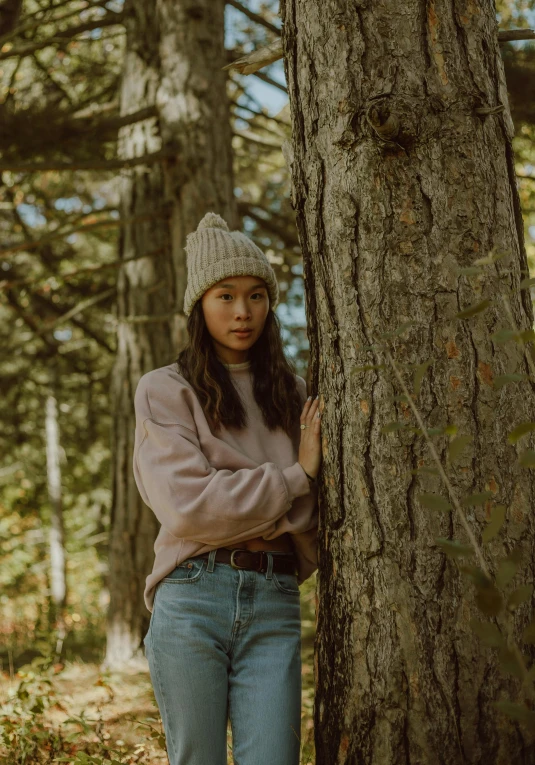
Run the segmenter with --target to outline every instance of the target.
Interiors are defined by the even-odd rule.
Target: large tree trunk
[[[185,321],[182,312],[186,278],[185,238],[209,209],[222,214],[232,227],[237,224],[233,194],[231,135],[224,72],[224,0],[196,2],[192,0],[130,0],[127,24],[127,46],[121,94],[121,114],[153,107],[156,116],[121,130],[120,155],[127,158],[164,150],[168,155],[164,160],[124,172],[121,182],[121,216],[132,221],[122,229],[120,256],[124,262],[118,278],[118,355],[113,372],[114,453],[112,518],[109,579],[110,603],[106,664],[115,667],[139,654],[149,615],[141,599],[146,579],[153,565],[153,543],[159,526],[150,510],[141,502],[132,473],[134,425],[133,397],[138,380],[143,373],[171,362],[185,342]]]
[[[283,36],[293,126],[292,195],[303,253],[312,371],[323,404],[317,651],[316,742],[318,764],[533,763],[532,735],[493,708],[492,700],[517,698],[519,683],[503,673],[493,649],[481,645],[468,623],[477,614],[471,586],[435,544],[436,537],[466,538],[456,515],[431,513],[417,501],[422,492],[446,492],[438,477],[410,473],[431,459],[423,437],[407,430],[383,434],[380,428],[395,420],[416,424],[406,403],[392,398],[402,392],[387,368],[351,373],[355,366],[384,363],[385,349],[364,349],[408,319],[417,322],[396,345],[395,356],[403,364],[435,359],[417,400],[428,427],[452,421],[474,440],[448,472],[459,497],[486,490],[508,507],[504,531],[484,549],[488,565],[494,572],[497,560],[519,542],[524,564],[510,589],[522,580],[534,581],[533,474],[518,464],[518,448],[507,443],[507,433],[519,422],[535,419],[532,383],[493,387],[494,375],[529,371],[520,346],[495,344],[488,335],[510,324],[501,299],[513,288],[512,313],[522,330],[534,324],[529,292],[517,289],[527,267],[511,140],[513,133],[492,4],[476,2],[282,0]],[[482,279],[457,273],[494,249],[511,253],[509,258],[486,268]],[[489,296],[492,307],[464,322],[454,317],[457,312]],[[491,505],[465,510],[478,539]],[[529,602],[517,610],[516,635],[529,616]],[[504,111],[486,116],[474,110],[501,104]],[[448,439],[435,440],[441,456],[445,459]]]

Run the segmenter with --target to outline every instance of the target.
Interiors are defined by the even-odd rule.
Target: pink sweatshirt
[[[133,462],[134,477],[142,499],[154,512],[161,526],[154,545],[155,557],[152,572],[147,576],[144,597],[147,608],[152,612],[155,585],[186,558],[220,547],[258,537],[271,540],[285,533],[290,533],[298,562],[298,584],[308,578],[317,569],[317,486],[310,483],[297,459],[301,432],[297,424],[292,440],[282,428],[270,432],[264,424],[262,414],[253,396],[250,362],[234,365],[226,365],[243,400],[248,417],[247,426],[241,430],[222,426],[217,437],[212,433],[194,389],[178,372],[175,362],[141,376],[134,398],[136,422]],[[303,406],[307,396],[305,380],[296,374],[297,384]]]

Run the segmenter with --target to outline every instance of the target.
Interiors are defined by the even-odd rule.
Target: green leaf
[[[483,586],[476,585],[477,593],[476,591],[475,601],[478,608],[483,613],[488,616],[497,616],[503,608],[503,599],[501,594],[497,588],[491,583]]]
[[[505,520],[506,510],[506,506],[502,505],[497,505],[492,508],[490,520],[482,534],[482,541],[484,544],[496,537],[502,527]]]
[[[456,436],[458,429],[456,425],[454,424],[448,424],[444,429],[444,433],[447,435],[452,436]]]
[[[470,620],[470,626],[476,635],[486,644],[492,647],[502,647],[505,643],[505,639],[496,625],[488,622],[484,622],[474,619]]]
[[[422,382],[428,368],[432,365],[434,360],[432,359],[417,366],[413,377],[413,388],[414,396],[417,398],[420,392]]]
[[[484,270],[480,267],[476,266],[471,266],[469,267],[465,267],[458,269],[458,274],[461,275],[467,275],[467,276],[480,274]]]
[[[387,365],[381,364],[377,365],[370,365],[358,366],[354,367],[351,371],[351,374],[355,374],[359,372],[363,372],[372,370],[385,369]]]
[[[530,599],[533,591],[533,585],[522,585],[512,592],[509,596],[507,602],[507,608],[512,610]]]
[[[398,402],[408,403],[410,402],[408,397],[404,394],[400,394],[392,397],[388,399],[389,401]]]
[[[517,572],[521,561],[521,551],[519,548],[515,548],[508,556],[500,561],[499,564],[496,576],[496,582],[498,586],[503,588],[513,579]]]
[[[472,506],[480,506],[484,505],[487,501],[493,497],[493,493],[489,491],[484,492],[471,494],[461,500],[461,504],[465,507]]]
[[[492,702],[495,707],[500,711],[511,719],[517,721],[531,724],[535,724],[535,713],[522,704],[509,701],[499,701],[497,702]]]
[[[411,320],[403,323],[396,328],[395,330],[378,335],[380,339],[389,339],[400,336],[409,328],[417,324],[417,322]]]
[[[520,337],[519,333],[515,331],[507,329],[502,329],[490,335],[491,339],[498,345],[502,345],[511,340],[518,340]]]
[[[412,476],[413,475],[426,474],[435,476],[439,476],[440,474],[438,470],[434,468],[427,466],[423,466],[419,468],[411,471]]]
[[[531,468],[535,468],[535,451],[527,449],[519,457],[519,462],[522,467]]]
[[[501,667],[507,672],[519,678],[523,678],[523,670],[516,653],[504,645],[500,650],[498,656]]]
[[[509,443],[514,444],[523,436],[531,432],[535,431],[535,422],[524,422],[519,425],[511,431],[508,435],[508,439]]]
[[[473,261],[474,265],[490,265],[507,256],[510,253],[507,251],[495,251],[494,247],[487,256],[484,256]]]
[[[363,351],[370,351],[386,347],[388,346],[384,343],[381,343],[377,342],[370,345],[365,345],[361,346],[355,345],[356,350]]]
[[[492,586],[492,581],[479,567],[463,564],[458,564],[459,570],[469,579],[470,579],[476,588],[480,588]]]
[[[519,289],[522,290],[528,289],[532,286],[535,285],[535,278],[528,278],[526,279],[525,279],[520,282]]]
[[[436,538],[435,541],[442,549],[445,554],[451,557],[455,558],[468,556],[474,554],[473,548],[469,545],[464,544],[458,541],[445,538]]]
[[[425,508],[438,511],[447,512],[451,510],[451,506],[445,498],[439,495],[431,493],[426,493],[418,495],[417,499]]]
[[[521,340],[525,343],[533,342],[535,339],[535,332],[533,329],[532,329],[521,331],[519,335]]]
[[[461,311],[455,315],[455,318],[463,319],[471,317],[486,310],[490,304],[490,300],[487,299],[471,305]]]
[[[467,435],[462,435],[453,439],[450,443],[448,447],[448,451],[450,462],[456,461],[460,456],[462,452],[471,441],[473,440],[471,436]]]
[[[535,618],[523,632],[523,636],[522,638],[525,643],[535,644]]]
[[[509,383],[518,382],[528,379],[527,375],[523,374],[507,374],[503,375],[499,375],[495,376],[493,380],[493,384],[495,388],[500,388]]]
[[[393,421],[381,428],[380,432],[384,434],[386,433],[398,431],[406,428],[408,424],[401,422],[397,421]]]

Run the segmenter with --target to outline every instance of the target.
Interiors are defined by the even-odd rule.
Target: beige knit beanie
[[[278,302],[279,290],[275,273],[265,254],[252,240],[240,231],[230,231],[224,219],[213,212],[208,212],[201,220],[195,232],[190,233],[186,239],[186,245],[188,277],[184,300],[184,314],[189,316],[197,300],[202,297],[205,291],[224,278],[232,276],[247,275],[257,276],[265,280],[270,300],[270,309],[274,310]]]

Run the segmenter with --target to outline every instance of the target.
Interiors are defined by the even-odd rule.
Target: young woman
[[[223,218],[209,212],[187,238],[188,282],[184,301],[189,343],[174,363],[152,371],[141,377],[135,395],[136,426],[133,468],[140,495],[162,524],[156,541],[153,571],[146,579],[145,601],[153,616],[144,642],[156,699],[161,713],[170,765],[225,765],[227,761],[226,730],[230,718],[235,765],[299,765],[301,701],[300,607],[298,586],[317,569],[317,476],[321,460],[319,398],[307,397],[305,380],[294,373],[284,354],[275,307],[279,298],[276,276],[264,253],[242,232],[230,232]]]

